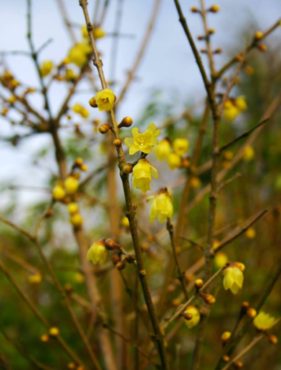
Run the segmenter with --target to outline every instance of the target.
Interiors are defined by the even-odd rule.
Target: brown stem
[[[130,189],[128,175],[122,172],[122,165],[124,162],[124,153],[121,145],[117,150],[118,161],[120,170],[120,175],[122,182],[126,205],[126,209],[130,224],[130,230],[136,257],[138,274],[147,308],[154,334],[154,339],[156,343],[162,367],[164,370],[168,368],[164,346],[162,333],[161,333],[159,325],[148,284],[144,267],[139,240],[134,207],[132,201],[131,191]],[[90,19],[87,6],[87,0],[80,0],[79,3],[82,8],[88,31],[90,41],[93,51],[93,62],[96,67],[102,87],[106,89],[108,85],[105,78],[102,61],[99,56],[96,46],[95,40],[92,33],[93,28]],[[112,131],[117,139],[119,136],[119,131],[114,111],[112,109],[110,113],[112,125]]]
[[[174,234],[174,229],[173,224],[172,224],[170,219],[168,217],[166,227],[169,234],[170,242],[172,250],[174,261],[177,272],[177,277],[180,282],[182,288],[183,294],[184,292],[185,299],[188,299],[188,294],[186,286],[185,279],[180,267],[177,254],[175,241]]]

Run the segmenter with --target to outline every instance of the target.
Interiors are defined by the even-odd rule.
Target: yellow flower
[[[65,77],[64,75],[65,80],[69,81],[73,81],[74,80],[78,77],[76,73],[73,69],[69,68],[66,68],[65,73]]]
[[[56,327],[51,327],[49,330],[49,335],[53,337],[57,337],[60,333],[59,329]]]
[[[158,173],[157,169],[152,166],[146,159],[140,159],[137,164],[133,167],[133,175],[132,173],[133,181],[133,186],[138,189],[142,190],[144,192],[150,190],[150,183],[152,179],[152,175],[154,178],[158,178]]]
[[[256,235],[256,232],[254,228],[251,227],[247,229],[245,233],[245,236],[249,239],[254,239]]]
[[[230,290],[233,294],[237,294],[240,289],[241,289],[243,285],[244,277],[243,273],[244,265],[240,263],[236,263],[232,265],[231,265],[225,269],[223,273],[224,275],[223,281],[223,285],[225,290]]]
[[[96,107],[97,106],[100,111],[109,111],[113,109],[116,99],[116,97],[111,89],[106,88],[102,90],[97,92],[97,93],[94,97],[89,100],[89,104],[94,107]]]
[[[152,201],[150,213],[150,221],[154,221],[156,218],[160,223],[164,223],[167,219],[167,218],[171,218],[173,214],[173,204],[171,199],[171,195],[166,191],[168,190],[164,190],[152,197]]]
[[[83,218],[80,213],[76,213],[72,215],[71,214],[70,220],[71,224],[77,227],[81,226],[83,223]]]
[[[125,217],[122,217],[121,221],[121,225],[126,228],[128,228],[130,224],[129,221],[129,220],[127,216],[123,216]]]
[[[73,194],[77,192],[79,186],[79,182],[76,178],[72,176],[68,176],[64,182],[64,184],[65,190],[67,194]]]
[[[86,42],[80,42],[82,43],[77,43],[69,50],[67,58],[68,62],[72,63],[78,66],[79,67],[81,67],[87,62],[89,54],[90,54],[91,50],[90,45]]]
[[[82,117],[84,118],[88,118],[89,116],[89,112],[82,104],[78,103],[77,103],[72,106],[72,110],[73,112],[78,114]]]
[[[173,141],[173,147],[174,151],[177,155],[182,156],[186,153],[189,147],[189,143],[187,139],[182,138],[178,138]]]
[[[246,100],[244,96],[238,96],[235,100],[235,104],[239,111],[242,112],[246,110],[247,108],[247,104]]]
[[[44,77],[48,75],[49,75],[52,70],[54,65],[52,61],[50,60],[46,60],[42,62],[40,66],[40,73],[42,77]]]
[[[100,39],[104,37],[105,37],[106,33],[101,27],[94,27],[93,32],[94,38],[96,39]]]
[[[226,254],[222,252],[218,252],[220,253],[216,253],[214,259],[214,264],[217,269],[219,269],[223,267],[227,264],[228,260],[228,258]]]
[[[61,185],[57,185],[53,188],[52,193],[54,199],[59,201],[60,200],[64,199],[64,198],[66,194],[64,189]]]
[[[225,119],[229,121],[233,121],[240,113],[239,108],[235,106],[231,100],[229,100],[225,102],[224,106],[223,115]]]
[[[93,28],[93,35],[95,39],[99,39],[104,37],[106,34],[106,33],[102,28],[97,26]],[[87,39],[88,37],[88,33],[86,25],[83,25],[81,29],[81,33],[83,38]]]
[[[73,202],[71,203],[69,203],[68,206],[68,210],[69,214],[74,215],[72,214],[78,213],[79,209],[78,204]]]
[[[87,252],[87,260],[96,265],[104,264],[107,260],[108,256],[108,252],[105,246],[103,241],[97,241],[99,242],[94,242],[90,247]]]
[[[129,154],[133,156],[136,152],[140,151],[147,154],[150,152],[157,143],[157,137],[159,136],[160,132],[157,128],[154,123],[151,123],[146,130],[142,133],[140,133],[138,128],[133,128],[131,132],[132,132],[132,137],[129,137],[125,138],[125,143],[129,149]]]
[[[42,281],[42,275],[39,273],[35,273],[28,276],[28,282],[31,284],[40,284]]]
[[[190,180],[190,184],[192,188],[197,189],[202,185],[200,184],[202,184],[200,179],[198,177],[194,176],[192,176]]]
[[[243,159],[246,161],[250,161],[254,158],[255,154],[255,152],[252,146],[248,145],[244,148]]]
[[[278,320],[264,311],[260,311],[253,321],[254,325],[258,330],[262,330],[262,331],[270,329],[276,324]]]
[[[166,160],[171,152],[171,147],[170,143],[167,139],[163,139],[165,140],[162,140],[156,145],[155,150],[155,154],[158,160],[163,161],[161,160]]]
[[[171,169],[175,169],[180,167],[181,163],[181,157],[175,153],[170,153],[168,157],[168,164]]]
[[[191,305],[187,307],[184,312],[185,322],[185,323],[189,329],[197,325],[200,321],[200,313],[198,309],[195,306]]]

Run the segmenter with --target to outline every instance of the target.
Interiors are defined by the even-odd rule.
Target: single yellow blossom
[[[122,217],[121,221],[121,225],[126,228],[128,228],[130,224],[129,222],[129,218],[127,216],[123,216],[125,217]]]
[[[46,334],[44,334],[40,336],[40,341],[44,343],[48,342],[49,340],[49,336]]]
[[[168,162],[168,164],[171,169],[175,169],[180,167],[181,165],[181,157],[175,153],[173,152],[171,153],[170,153],[167,160]]]
[[[200,321],[200,313],[198,309],[195,306],[191,305],[187,307],[184,312],[185,323],[189,329],[197,325]]]
[[[104,264],[107,260],[108,256],[108,252],[103,241],[97,241],[99,242],[94,242],[90,247],[87,252],[87,260],[94,264],[95,265],[99,265]]]
[[[247,145],[244,149],[243,155],[243,159],[246,161],[250,161],[254,158],[255,154],[255,152],[252,146],[251,145]]]
[[[163,161],[161,160],[166,160],[171,152],[171,146],[169,140],[165,139],[162,139],[155,147],[155,154],[158,160]]]
[[[245,233],[245,236],[249,239],[254,239],[256,235],[256,232],[254,228],[251,227],[247,229]]]
[[[28,276],[28,282],[31,284],[40,284],[42,281],[42,275],[39,273],[35,273]]]
[[[71,224],[76,227],[78,227],[82,225],[83,223],[83,218],[80,213],[76,213],[72,215],[71,214],[70,220]]]
[[[73,176],[69,176],[65,179],[64,184],[65,190],[67,194],[73,194],[77,192],[79,185],[79,181]]]
[[[91,49],[90,45],[86,42],[80,42],[82,43],[77,43],[69,50],[67,58],[67,61],[76,65],[81,68],[87,62],[89,54],[91,53]]]
[[[221,338],[221,340],[224,344],[225,343],[231,338],[232,334],[230,331],[226,331],[222,333]]]
[[[167,190],[165,190],[161,191],[152,197],[152,202],[150,212],[150,220],[151,222],[155,220],[156,219],[161,223],[162,223],[166,222],[167,218],[171,218],[173,215],[173,205],[171,197]]]
[[[235,104],[239,111],[242,112],[246,110],[247,108],[247,104],[246,100],[244,96],[238,96],[235,100]]]
[[[64,198],[66,194],[64,189],[61,185],[57,185],[53,188],[52,193],[52,195],[55,200],[59,201],[63,199],[64,199]]]
[[[276,324],[278,320],[264,311],[260,311],[253,321],[255,327],[259,330],[264,331],[270,329]]]
[[[223,113],[224,118],[229,121],[232,121],[237,118],[237,117],[240,113],[239,108],[235,106],[231,100],[227,100],[224,104],[224,108]]]
[[[69,81],[73,81],[77,79],[78,75],[77,74],[74,70],[70,68],[66,68],[64,77],[65,79],[65,80]]]
[[[102,27],[97,26],[93,28],[93,35],[96,40],[105,37],[106,33],[103,29]],[[83,25],[81,29],[81,33],[83,38],[86,39],[88,39],[88,33],[86,25]]]
[[[148,160],[144,159],[140,159],[137,164],[133,167],[133,172],[132,176],[133,180],[133,186],[138,189],[142,190],[144,192],[150,190],[150,183],[152,179],[152,175],[154,178],[158,178],[158,173],[157,169],[150,164]]]
[[[17,99],[15,95],[12,95],[8,97],[7,100],[8,103],[13,104],[15,103]]]
[[[196,176],[192,176],[190,180],[190,184],[192,188],[197,189],[202,185],[200,184],[202,184],[200,179]]]
[[[230,290],[233,294],[237,294],[240,289],[241,289],[243,285],[244,277],[243,273],[244,265],[240,263],[235,263],[226,268],[223,273],[224,276],[223,281],[223,285],[225,290]]]
[[[132,132],[132,137],[127,137],[124,141],[126,145],[129,149],[129,154],[133,156],[136,152],[140,151],[147,154],[150,153],[150,152],[157,143],[157,138],[160,134],[160,130],[156,127],[154,123],[151,123],[146,130],[142,133],[140,133],[138,128],[133,128],[131,132]]]
[[[78,103],[77,103],[72,106],[72,111],[77,114],[78,114],[82,117],[84,118],[88,118],[90,113],[89,112],[82,104]]]
[[[50,60],[46,60],[42,62],[40,66],[40,73],[42,77],[44,77],[50,74],[54,66],[53,62]]]
[[[73,202],[71,203],[69,203],[68,206],[68,210],[69,214],[73,215],[74,214],[79,212],[79,208],[77,203]]]
[[[175,153],[180,156],[184,156],[187,152],[189,147],[189,141],[187,139],[183,138],[176,138],[173,142],[173,148]]]
[[[113,110],[116,99],[116,97],[112,90],[108,88],[102,90],[97,92],[97,93],[94,97],[90,99],[89,104],[92,106],[97,106],[100,111],[108,111]]]
[[[214,264],[217,269],[223,268],[227,263],[228,262],[228,258],[226,254],[222,252],[218,252],[220,253],[216,253],[214,257]]]
[[[106,33],[103,29],[104,28],[98,27],[94,27],[93,32],[94,38],[96,39],[100,39],[104,37],[105,37]]]
[[[57,337],[60,333],[59,329],[56,327],[51,327],[49,330],[49,335],[53,337]]]

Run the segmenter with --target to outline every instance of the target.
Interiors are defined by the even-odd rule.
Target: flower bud
[[[110,125],[106,123],[104,124],[101,125],[101,127],[100,125],[98,129],[101,134],[103,134],[107,133],[110,129]]]
[[[196,288],[198,289],[202,288],[203,284],[204,284],[203,279],[199,278],[197,279],[196,279],[194,283]]]
[[[219,12],[220,8],[220,6],[216,4],[212,5],[208,10],[210,12],[215,13]]]
[[[195,326],[199,323],[200,319],[200,313],[198,309],[194,306],[191,305],[187,307],[184,312],[183,315],[185,319],[185,323],[189,329]]]
[[[60,333],[58,328],[56,327],[51,327],[49,330],[49,335],[52,337],[57,337],[59,334]]]
[[[221,336],[221,340],[223,343],[224,344],[230,339],[232,334],[231,333],[230,331],[227,331],[223,332]]]
[[[113,145],[117,146],[115,147],[119,147],[123,144],[122,143],[121,139],[117,138],[113,140]]]
[[[126,127],[130,127],[133,123],[133,119],[129,116],[125,116],[127,117],[124,117],[118,126],[119,128]]]
[[[250,307],[247,309],[247,316],[251,318],[254,318],[257,314],[256,310],[254,308]]]

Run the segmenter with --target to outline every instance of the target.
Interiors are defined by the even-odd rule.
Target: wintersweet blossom
[[[40,66],[40,73],[42,77],[44,77],[50,74],[52,70],[54,65],[52,61],[50,60],[46,60],[42,62]]]
[[[66,194],[64,189],[61,185],[57,185],[53,188],[52,193],[52,195],[55,200],[59,201],[63,199],[64,199],[64,198]]]
[[[151,123],[146,130],[142,133],[140,133],[138,128],[133,128],[131,132],[132,132],[132,137],[127,137],[124,141],[126,145],[129,149],[129,154],[133,156],[136,152],[140,151],[147,154],[150,153],[150,152],[157,143],[157,138],[160,134],[160,130],[156,127],[154,123]]]
[[[157,159],[161,161],[163,160],[167,160],[168,157],[171,152],[172,149],[169,140],[165,139],[163,139],[156,145],[155,150],[155,154]]]
[[[199,323],[200,319],[200,313],[198,309],[195,306],[191,305],[187,307],[184,312],[185,323],[188,328],[191,328],[195,326]]]
[[[173,142],[173,148],[175,153],[180,156],[184,156],[187,152],[189,147],[189,143],[187,139],[183,138],[176,138]]]
[[[79,185],[79,181],[73,176],[69,176],[65,179],[64,183],[64,187],[67,194],[73,194],[77,192]]]
[[[94,242],[90,247],[87,252],[87,260],[94,264],[95,265],[99,265],[104,264],[107,260],[108,256],[108,252],[103,241],[96,241],[98,242]]]
[[[105,37],[106,33],[102,27],[96,26],[98,27],[94,27],[92,33],[93,31],[93,35],[96,40]],[[83,25],[81,29],[81,33],[83,38],[86,39],[88,39],[88,33],[86,25]]]
[[[165,188],[164,190],[162,190],[157,194],[152,197],[152,202],[150,212],[150,220],[151,222],[155,220],[156,219],[161,223],[162,223],[166,222],[167,218],[171,218],[173,214],[173,205],[172,201],[171,196]]]
[[[69,51],[67,57],[67,62],[72,63],[80,67],[84,66],[88,59],[89,54],[91,53],[91,49],[90,45],[86,42],[79,42],[81,43],[76,43]]]
[[[72,111],[77,114],[78,114],[82,117],[84,118],[88,118],[90,113],[89,112],[83,105],[79,103],[75,103],[72,107]]]
[[[98,92],[94,98],[97,106],[100,111],[109,111],[113,109],[115,102],[116,98],[112,90],[107,88],[108,89],[104,89]]]
[[[259,330],[264,331],[270,329],[276,324],[278,320],[274,317],[263,311],[260,311],[253,321],[255,327]]]
[[[171,153],[170,153],[167,159],[169,167],[172,169],[175,169],[180,167],[181,165],[181,157],[175,153],[173,152]]]
[[[223,281],[223,285],[225,290],[230,290],[233,294],[237,294],[240,289],[242,288],[244,279],[243,271],[245,267],[242,263],[237,262],[231,265],[224,270],[223,274],[224,276]]]
[[[231,121],[238,117],[240,113],[244,112],[247,108],[247,104],[246,100],[244,96],[239,96],[236,98],[227,100],[224,104],[224,109],[223,114],[225,119]]]
[[[133,169],[133,186],[138,189],[142,190],[144,192],[150,190],[150,183],[152,179],[152,175],[154,178],[158,178],[158,173],[157,169],[150,164],[148,160],[144,159],[140,159]]]

